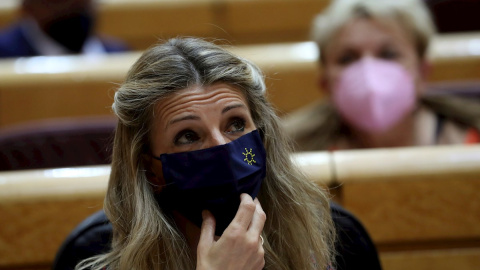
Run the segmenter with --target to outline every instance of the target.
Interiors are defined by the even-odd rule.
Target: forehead
[[[414,41],[412,37],[404,27],[397,20],[386,18],[355,18],[349,21],[334,34],[326,47],[326,51],[333,48],[352,47],[372,47],[381,46],[387,43],[394,44],[397,46],[413,46]]]
[[[163,118],[167,118],[173,115],[186,111],[196,110],[200,109],[205,110],[212,110],[219,106],[223,106],[227,103],[241,103],[248,108],[247,100],[242,91],[230,85],[221,83],[208,86],[201,86],[197,85],[184,89],[178,91],[157,102],[155,110],[158,117]]]
[[[227,97],[234,97],[246,102],[246,100],[242,91],[230,85],[223,83],[218,83],[211,85],[203,86],[199,85],[195,85],[188,88],[177,91],[166,97],[162,103],[166,103],[177,102],[181,103],[186,102],[192,102],[205,100],[208,101],[215,101]]]

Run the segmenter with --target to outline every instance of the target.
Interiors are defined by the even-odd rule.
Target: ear
[[[325,72],[324,69],[323,71],[319,73],[317,80],[317,85],[322,94],[326,94],[329,95],[330,93],[330,86],[328,81],[327,78],[323,72]]]
[[[432,71],[432,66],[431,62],[426,59],[422,59],[419,64],[419,73],[423,81],[427,81],[427,78],[428,80],[430,76]]]
[[[152,186],[155,192],[159,192],[165,184],[163,177],[162,169],[162,165],[161,161],[155,159],[150,155],[146,154],[142,154],[143,163],[145,171],[145,174],[149,182]]]
[[[417,90],[417,94],[422,95],[425,91],[427,87],[426,88],[426,83],[431,73],[432,67],[431,63],[427,60],[426,59],[422,59],[419,64],[418,69],[418,81],[417,81],[419,89]]]

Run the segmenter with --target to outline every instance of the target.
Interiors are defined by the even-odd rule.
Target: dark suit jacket
[[[19,23],[11,25],[9,28],[3,29],[0,33],[0,58],[19,57],[24,57],[39,56],[40,54],[35,50],[27,39]],[[122,42],[111,38],[106,38],[102,37],[99,38],[103,45],[107,53],[122,52],[128,50],[128,46]]]

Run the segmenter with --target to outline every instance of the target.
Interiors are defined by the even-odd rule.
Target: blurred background
[[[49,269],[59,246],[75,225],[102,206],[102,198],[107,179],[113,134],[116,121],[110,109],[114,93],[130,67],[145,49],[162,40],[179,36],[203,37],[253,61],[264,71],[268,90],[267,96],[281,116],[285,117],[317,100],[327,99],[327,95],[317,81],[323,70],[319,64],[321,52],[310,37],[313,18],[330,4],[328,0],[1,0],[0,5],[0,171],[0,240],[0,269]],[[385,184],[365,185],[356,190],[338,189],[338,201],[364,221],[380,252],[384,269],[452,269],[480,269],[480,201],[476,194],[480,189],[478,169],[472,169],[472,163],[479,160],[478,153],[461,148],[438,152],[437,166],[432,153],[430,166],[437,167],[449,160],[456,164],[451,171],[422,172],[421,181],[408,185],[401,183],[393,187]],[[480,0],[424,0],[437,29],[427,54],[432,68],[425,83],[429,95],[450,95],[480,102]],[[432,200],[415,209],[416,215],[405,217],[412,224],[427,224],[421,228],[415,225],[389,230],[388,224],[396,224],[393,218],[380,230],[384,212],[374,210],[383,198],[365,203],[361,199],[370,189],[379,193],[397,188],[406,194],[418,188],[408,195],[393,198],[392,208],[411,203],[415,208],[418,196],[431,196]],[[451,211],[457,213],[463,208],[469,215],[455,218],[464,221],[444,226],[443,221],[451,219],[454,215],[446,213],[432,223],[415,219],[443,210],[438,204],[452,205]],[[390,159],[383,151],[368,164]],[[429,181],[443,173],[439,183],[422,182],[425,178]],[[398,175],[391,178],[398,180],[402,172],[396,168],[391,170]],[[315,160],[313,164],[325,165],[322,160]],[[432,227],[438,228],[431,234],[427,234]],[[328,184],[340,184],[338,179]],[[415,237],[408,236],[416,230]]]

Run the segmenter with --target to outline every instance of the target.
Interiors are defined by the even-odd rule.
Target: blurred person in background
[[[285,125],[289,134],[296,142],[296,150],[303,151],[415,146],[428,145],[475,143],[479,142],[480,116],[480,104],[464,100],[451,96],[428,96],[423,93],[430,66],[426,56],[429,43],[435,32],[435,28],[427,8],[423,2],[418,0],[386,1],[382,0],[336,0],[324,12],[316,17],[313,24],[312,35],[321,52],[320,63],[323,71],[318,84],[326,91],[328,98],[291,114],[285,118]]]
[[[124,43],[114,39],[96,35],[95,31],[96,13],[96,0],[23,0],[20,6],[21,16],[19,20],[7,28],[0,31],[0,57],[24,57],[44,55],[89,54],[98,54],[127,51],[128,47]]]

